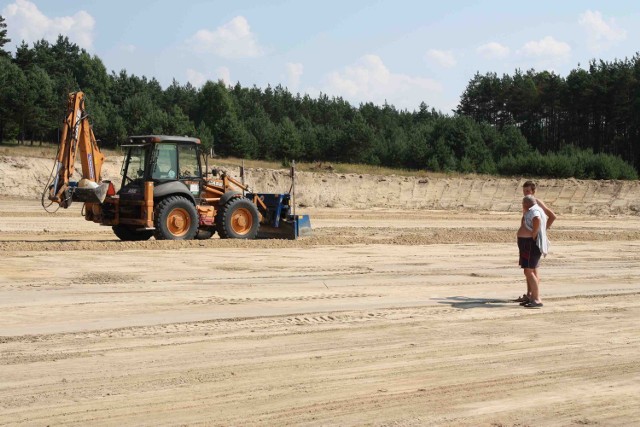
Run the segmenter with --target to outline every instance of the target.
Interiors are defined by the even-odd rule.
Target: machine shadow
[[[454,308],[466,309],[481,308],[501,308],[511,306],[513,306],[513,301],[505,299],[485,298],[477,298],[462,296],[451,296],[453,297],[437,298],[432,298],[440,304],[447,304]]]

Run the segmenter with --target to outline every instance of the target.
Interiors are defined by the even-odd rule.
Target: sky
[[[634,1],[496,1],[315,0],[236,0],[232,1],[168,0],[0,0],[0,13],[5,19],[11,43],[4,47],[12,51],[23,41],[30,44],[43,38],[54,43],[60,33],[102,60],[108,72],[126,70],[128,74],[157,79],[165,89],[174,80],[200,87],[208,80],[249,87],[286,86],[292,93],[339,96],[356,106],[366,101],[379,105],[387,103],[399,109],[417,110],[422,102],[447,114],[455,109],[467,85],[476,73],[513,74],[515,70],[549,70],[565,77],[573,68],[586,68],[592,59],[609,61],[633,57],[640,49],[640,2]]]

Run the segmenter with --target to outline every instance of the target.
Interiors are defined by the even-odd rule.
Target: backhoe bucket
[[[109,183],[104,182],[94,187],[72,187],[72,200],[75,201],[90,203],[103,203],[106,197],[107,192],[109,187]]]

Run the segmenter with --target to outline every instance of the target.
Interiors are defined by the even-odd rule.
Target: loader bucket
[[[72,187],[72,200],[75,201],[91,203],[103,203],[106,197],[107,191],[110,184],[104,181],[95,187]]]

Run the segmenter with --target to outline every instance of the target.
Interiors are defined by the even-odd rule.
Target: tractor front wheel
[[[178,196],[171,196],[162,200],[157,206],[155,216],[155,231],[154,235],[157,240],[190,240],[194,239],[198,230],[198,217],[196,209],[193,203],[184,197]]]
[[[217,228],[220,238],[225,239],[229,238],[238,239],[255,239],[257,235],[259,226],[259,213],[256,205],[246,198],[236,197],[228,201],[219,211],[216,217],[216,222]]]

